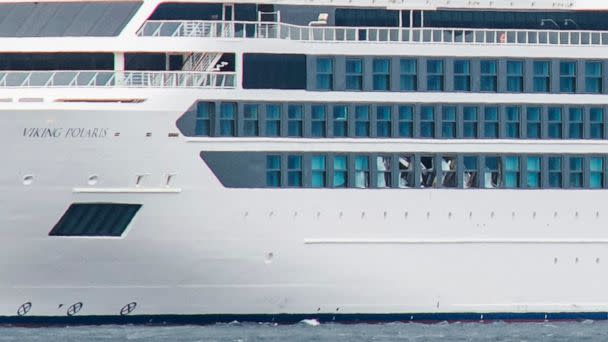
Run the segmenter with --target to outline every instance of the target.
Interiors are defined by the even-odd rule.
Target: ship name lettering
[[[107,136],[108,128],[84,128],[80,127],[72,128],[49,128],[32,127],[28,128],[23,128],[23,137],[32,138],[100,138],[104,138]]]

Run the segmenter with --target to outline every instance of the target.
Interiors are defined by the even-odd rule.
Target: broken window
[[[378,156],[376,160],[377,176],[377,187],[382,188],[388,188],[392,186],[391,177],[391,156]]]
[[[360,188],[369,188],[369,158],[366,156],[356,156],[355,161],[355,187]]]
[[[432,187],[435,182],[435,175],[434,158],[431,156],[422,156],[420,160],[421,183],[421,187]]]
[[[504,176],[505,174],[504,185],[505,188],[518,188],[520,185],[520,164],[519,157],[515,156],[506,156],[505,159],[505,169]]]
[[[456,170],[457,166],[457,158],[452,156],[443,156],[441,159],[441,167],[442,173],[441,178],[441,183],[443,187],[453,188],[457,186]]]
[[[502,171],[502,167],[500,159],[498,156],[486,156],[484,166],[484,188],[499,188],[501,185]]]
[[[478,158],[475,156],[464,156],[463,159],[464,172],[463,177],[463,188],[478,188]]]
[[[415,187],[414,177],[413,162],[413,158],[410,156],[399,156],[399,187],[404,188],[411,187]]]
[[[343,188],[347,187],[348,183],[347,156],[335,156],[333,162],[333,187]]]

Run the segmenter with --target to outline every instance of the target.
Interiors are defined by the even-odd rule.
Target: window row
[[[338,71],[336,57],[316,57],[314,87],[310,88],[317,90],[335,90],[358,91],[366,90],[381,91],[437,91],[474,92],[547,93],[604,93],[604,62],[592,60],[579,61],[575,60],[547,60],[451,59],[396,58],[384,57],[346,57],[340,58],[340,67]]]
[[[548,188],[583,189],[599,189],[606,188],[606,156],[586,155],[503,155],[447,154],[389,153],[357,154],[353,153],[291,154],[266,154],[266,187],[321,188],[456,188],[515,189],[519,188],[532,189]]]
[[[531,105],[477,105],[373,104],[299,104],[212,102],[200,102],[197,106],[192,136],[247,137],[299,137],[322,138],[328,137],[381,138],[491,139],[603,139],[607,138],[605,109],[601,107],[553,105],[549,106]]]

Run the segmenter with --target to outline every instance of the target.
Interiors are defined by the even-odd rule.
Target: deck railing
[[[608,31],[568,31],[546,30],[492,29],[436,28],[364,27],[299,26],[278,22],[213,21],[160,21],[150,20],[145,22],[138,32],[138,36],[167,37],[241,38],[280,39],[299,41],[332,42],[396,42],[450,44],[514,44],[537,45],[608,45]]]
[[[235,72],[193,72],[149,71],[0,71],[0,88],[5,87],[131,87],[154,88],[235,88]]]

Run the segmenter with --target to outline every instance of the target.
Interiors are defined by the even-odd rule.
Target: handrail
[[[54,87],[129,87],[152,88],[234,88],[236,73],[232,72],[202,72],[160,71],[127,71],[63,70],[61,71],[0,71],[0,88],[19,87],[39,87],[43,88]]]
[[[137,36],[148,37],[187,37],[281,39],[299,41],[332,42],[395,42],[418,43],[451,44],[498,44],[549,45],[608,45],[608,31],[585,31],[581,30],[573,31],[549,30],[503,29],[445,28],[374,27],[300,26],[279,22],[221,21],[199,21],[147,20],[137,32]]]

